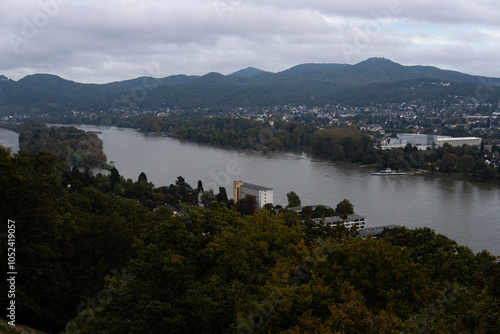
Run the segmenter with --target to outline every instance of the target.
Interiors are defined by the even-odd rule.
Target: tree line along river
[[[211,188],[218,193],[218,187],[225,187],[231,198],[233,181],[239,180],[274,188],[274,204],[287,205],[286,193],[293,190],[299,195],[303,205],[322,204],[332,206],[346,198],[352,202],[356,213],[367,217],[367,227],[394,224],[414,228],[427,226],[478,252],[485,250],[500,256],[500,187],[449,179],[437,176],[373,176],[370,168],[344,163],[335,163],[315,158],[305,153],[282,152],[265,154],[258,152],[227,149],[182,141],[166,137],[149,136],[132,129],[78,125],[79,129],[102,131],[98,136],[103,140],[104,150],[109,162],[113,161],[120,174],[135,181],[141,172],[146,173],[148,180],[157,186],[173,184],[178,176],[183,176],[189,184],[196,187],[198,180],[202,181],[205,189]],[[0,129],[0,143],[17,149],[15,141],[18,134]]]

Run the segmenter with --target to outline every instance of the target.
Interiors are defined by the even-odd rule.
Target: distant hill
[[[0,114],[27,113],[55,113],[68,110],[89,111],[108,111],[112,109],[179,107],[204,107],[271,106],[289,104],[313,106],[340,103],[355,105],[366,105],[371,103],[404,102],[416,99],[431,100],[445,99],[450,95],[457,95],[475,97],[485,81],[500,86],[500,78],[484,78],[453,71],[444,70],[430,66],[404,66],[384,58],[371,58],[356,64],[301,64],[277,73],[267,72],[256,68],[250,67],[237,71],[228,75],[212,72],[202,76],[175,75],[163,78],[142,77],[134,79],[104,84],[83,84],[71,81],[50,74],[34,74],[17,81],[10,80],[4,76],[0,76]],[[500,99],[500,89],[484,89],[489,102],[497,103]]]
[[[265,71],[258,69],[254,67],[248,67],[244,69],[242,69],[240,70],[230,74],[229,76],[247,78],[252,78],[260,74],[265,73]]]

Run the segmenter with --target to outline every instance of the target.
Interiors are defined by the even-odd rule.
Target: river
[[[367,217],[367,227],[394,224],[402,225],[411,228],[427,226],[478,252],[484,249],[500,256],[500,187],[447,179],[436,176],[371,176],[371,169],[350,164],[336,163],[316,159],[305,153],[264,153],[219,148],[163,137],[149,136],[130,129],[80,125],[81,129],[103,131],[99,136],[103,141],[108,161],[113,161],[120,174],[135,181],[142,171],[156,186],[173,184],[178,176],[183,176],[188,183],[195,187],[200,179],[206,189],[213,188],[217,193],[220,186],[225,187],[230,198],[232,194],[232,181],[239,180],[274,188],[274,204],[287,205],[286,193],[293,190],[299,195],[303,205],[325,204],[333,207],[346,197],[354,206],[355,212]],[[9,146],[15,133],[0,129],[0,143]]]

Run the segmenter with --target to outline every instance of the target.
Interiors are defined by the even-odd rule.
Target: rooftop
[[[310,208],[314,211],[319,206],[325,207],[327,209],[333,209],[330,206],[326,205],[306,205],[308,206],[291,207],[287,207],[287,211],[288,210],[296,212],[302,212],[305,207],[312,207]]]
[[[244,187],[256,190],[261,190],[265,191],[269,190],[273,190],[274,189],[270,188],[253,184],[245,182],[244,181],[242,187]]]
[[[392,229],[401,227],[400,225],[396,225],[392,224],[394,225],[388,225],[375,227],[367,228],[364,229],[359,231],[359,236],[364,237],[369,236],[367,235],[377,236],[381,234],[385,229]]]
[[[454,140],[478,140],[482,138],[474,137],[452,137],[442,136],[438,136],[437,140],[440,141],[447,140],[445,141]]]
[[[363,220],[367,217],[355,214],[349,214],[345,220],[343,219],[339,216],[333,216],[322,218],[315,218],[312,220],[319,223],[322,222],[325,224],[330,224],[334,223],[347,222],[361,220]]]

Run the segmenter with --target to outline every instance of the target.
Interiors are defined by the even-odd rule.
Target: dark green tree
[[[494,168],[490,165],[488,165],[481,171],[481,175],[482,179],[486,180],[490,180],[494,178],[496,174],[496,172]]]
[[[110,178],[111,188],[114,189],[116,185],[116,184],[120,183],[120,179],[121,179],[120,175],[118,171],[114,166],[111,170]]]
[[[239,200],[236,204],[236,209],[240,214],[245,215],[252,215],[255,211],[257,208],[257,201],[255,197],[256,196],[246,195],[245,197]]]
[[[466,176],[471,172],[473,171],[475,167],[475,163],[474,159],[472,155],[464,155],[460,158],[459,167],[461,170],[462,168],[463,175]]]
[[[439,170],[444,173],[447,173],[448,175],[452,175],[451,174],[456,167],[456,166],[458,159],[456,155],[452,153],[445,153],[441,159],[438,163]]]
[[[216,196],[211,188],[210,190],[206,191],[205,191],[200,195],[201,203],[202,204],[206,207],[217,200]]]
[[[228,201],[227,193],[225,187],[219,187],[219,193],[215,196],[217,196],[217,201],[225,203]]]
[[[178,176],[176,181],[176,185],[183,184],[185,184],[186,183],[184,177],[180,176]]]
[[[352,204],[348,199],[345,199],[336,205],[336,211],[337,215],[338,215],[344,219],[350,214],[353,214],[354,212],[354,208]]]
[[[288,202],[287,208],[288,207],[300,207],[301,205],[301,201],[299,196],[293,191],[291,191],[286,194]]]
[[[138,178],[138,181],[141,182],[147,182],[148,180],[146,174],[143,172],[141,172]]]

